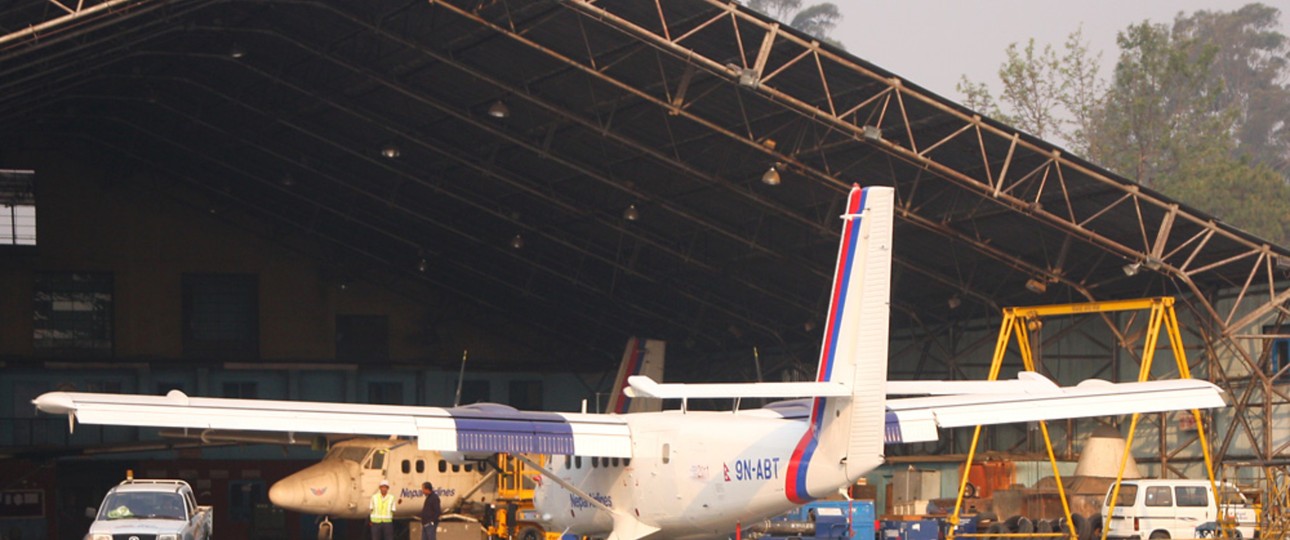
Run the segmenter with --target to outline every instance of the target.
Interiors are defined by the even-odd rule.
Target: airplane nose
[[[288,509],[295,509],[301,507],[304,501],[304,488],[303,483],[298,477],[298,475],[291,475],[273,484],[269,489],[268,496],[271,502],[276,506]]]

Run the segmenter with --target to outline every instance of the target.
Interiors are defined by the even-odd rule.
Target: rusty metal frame
[[[1274,388],[1265,368],[1269,341],[1265,339],[1261,361],[1247,352],[1237,336],[1249,336],[1251,327],[1271,318],[1285,318],[1290,304],[1290,284],[1283,276],[1290,254],[1168,201],[1008,127],[987,120],[883,74],[724,0],[705,0],[714,15],[705,21],[669,20],[666,3],[655,0],[660,24],[648,26],[621,17],[605,4],[591,0],[565,0],[561,5],[583,16],[579,24],[599,24],[614,29],[686,63],[684,82],[673,92],[665,83],[659,95],[614,78],[596,59],[589,42],[585,58],[564,54],[532,39],[515,27],[492,22],[447,0],[429,0],[433,4],[544,54],[565,66],[620,89],[626,95],[709,128],[714,135],[731,139],[826,185],[841,189],[846,186],[827,167],[821,168],[761,143],[769,136],[747,121],[735,130],[696,114],[685,100],[695,69],[736,84],[840,135],[837,140],[864,141],[887,154],[1062,232],[1162,274],[1192,294],[1184,301],[1195,313],[1207,353],[1209,377],[1239,398],[1232,423],[1227,426],[1216,454],[1222,460],[1238,434],[1248,437],[1256,461],[1267,464],[1289,449],[1270,447],[1272,407],[1290,403],[1285,393]],[[1067,285],[1089,300],[1098,299],[1086,287],[1046,268],[1000,251],[940,223],[933,223],[910,212],[916,201],[904,199],[898,217],[916,225],[962,241],[988,257],[1022,271]],[[1078,214],[1065,178],[1076,173],[1116,195],[1114,202],[1097,211]],[[733,31],[741,55],[734,64],[707,57],[686,42],[704,33]],[[930,136],[915,128],[908,112],[912,104],[933,109],[955,124],[946,135]],[[1124,242],[1105,234],[1103,216],[1119,208],[1137,215],[1136,241]],[[1224,308],[1214,293],[1198,282],[1219,271],[1245,274],[1244,282],[1231,284],[1235,294]],[[941,161],[941,150],[950,142],[975,145],[981,160],[974,168],[956,167]],[[863,95],[831,91],[830,72],[863,77],[880,89]],[[778,85],[778,76],[793,68],[812,69],[818,76],[819,89],[811,93],[802,86]],[[1216,261],[1200,263],[1208,243],[1217,237],[1241,249]],[[1238,365],[1250,374],[1239,380],[1225,373]],[[1176,224],[1186,221],[1196,232],[1182,234]],[[1255,411],[1261,425],[1253,426],[1243,418]],[[1163,217],[1147,221],[1146,208]],[[751,55],[749,44],[760,44]]]

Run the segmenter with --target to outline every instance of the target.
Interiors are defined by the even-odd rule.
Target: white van
[[[1209,480],[1160,479],[1125,480],[1121,486],[1117,503],[1112,511],[1109,507],[1113,485],[1108,490],[1102,510],[1108,538],[1146,540],[1193,538],[1209,536],[1220,518],[1235,525],[1235,532],[1242,538],[1254,538],[1258,519],[1254,509],[1237,489],[1229,483],[1218,483],[1219,496],[1214,498]],[[1208,530],[1197,531],[1202,525]]]

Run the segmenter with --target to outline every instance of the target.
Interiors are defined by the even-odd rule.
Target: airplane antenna
[[[462,393],[462,388],[464,380],[464,372],[468,354],[468,349],[463,351],[463,355],[459,373],[459,377],[454,400],[453,407],[459,406],[460,404]]]
[[[758,348],[754,345],[753,350],[754,361],[756,373],[756,379],[758,383],[764,382],[762,375],[762,371],[759,356]]]

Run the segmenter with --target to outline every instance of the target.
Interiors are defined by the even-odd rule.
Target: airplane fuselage
[[[672,538],[726,537],[740,523],[776,515],[796,506],[787,496],[786,483],[795,481],[794,453],[809,427],[804,417],[787,418],[780,413],[763,409],[743,412],[678,411],[625,415],[632,434],[633,459],[571,457],[555,456],[550,463],[553,472],[610,508],[637,517],[641,522],[667,530]],[[613,529],[612,517],[580,497],[547,480],[536,489],[535,504],[550,529],[579,534],[596,535]],[[811,486],[829,491],[839,486]]]
[[[289,510],[344,519],[366,519],[369,515],[369,499],[377,490],[380,481],[385,480],[391,483],[391,492],[400,501],[396,506],[395,517],[402,518],[417,515],[423,505],[422,482],[431,481],[444,509],[451,508],[486,476],[476,464],[454,464],[446,461],[440,452],[418,450],[414,444],[397,440],[361,438],[335,444],[324,459],[277,482],[270,488],[269,497],[275,505]],[[492,502],[495,497],[495,483],[489,482],[471,496],[472,501]]]

